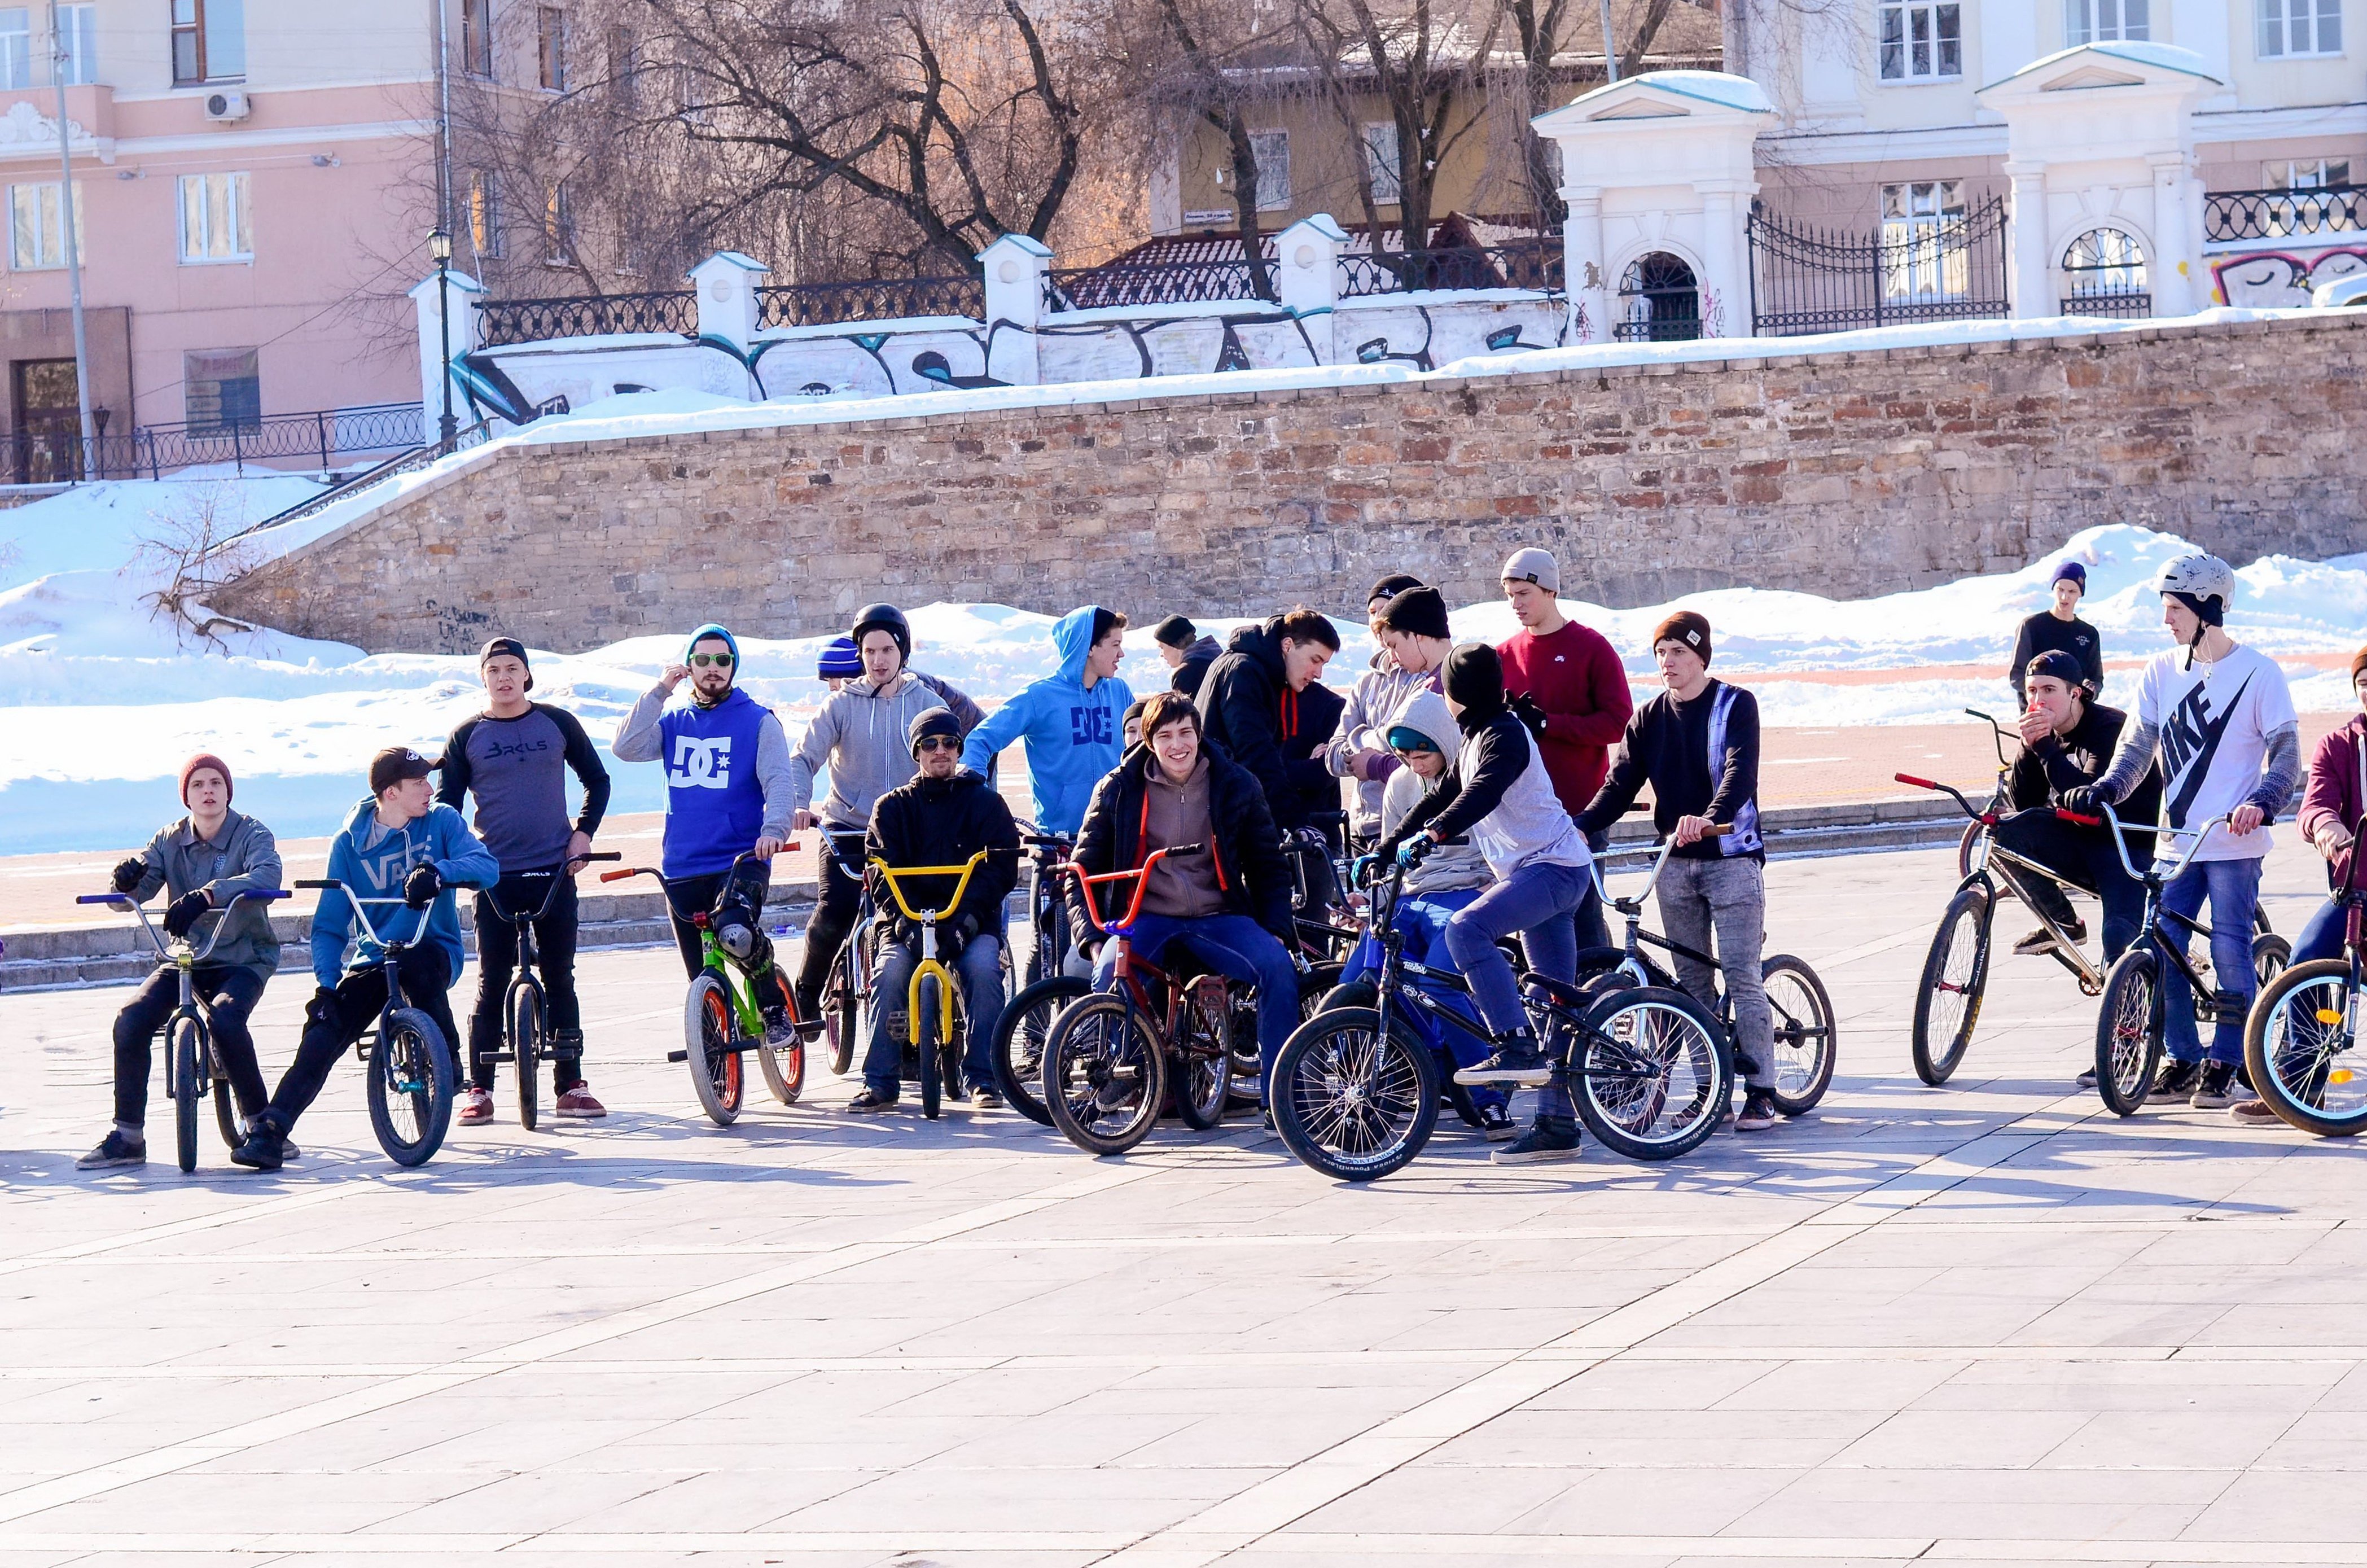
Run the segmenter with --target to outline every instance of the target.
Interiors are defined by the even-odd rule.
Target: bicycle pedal
[[[689,1059],[687,1051],[684,1049],[678,1049],[668,1051],[666,1059],[670,1064],[676,1064],[686,1063]]]

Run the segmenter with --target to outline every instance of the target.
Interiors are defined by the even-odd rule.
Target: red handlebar
[[[1063,869],[1074,875],[1084,888],[1088,915],[1095,917],[1096,927],[1107,936],[1115,927],[1131,926],[1139,915],[1141,903],[1147,890],[1149,872],[1164,858],[1186,857],[1206,852],[1206,845],[1195,844],[1154,850],[1139,867],[1091,875],[1072,861],[1064,863]],[[1125,917],[1114,923],[1103,923],[1097,917],[1098,909],[1093,895],[1093,884],[1127,879],[1136,879],[1135,892]]]
[[[2085,827],[2101,827],[2106,824],[2102,817],[2084,814],[2056,807],[2054,813],[2061,821]]]
[[[1893,776],[1897,781],[1915,787],[1929,790],[1935,790],[1942,788],[1936,781],[1903,773],[1897,773]]]

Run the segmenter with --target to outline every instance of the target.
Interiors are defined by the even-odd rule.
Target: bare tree
[[[1259,298],[1277,299],[1274,278],[1263,256],[1261,172],[1248,119],[1251,96],[1245,74],[1288,33],[1261,26],[1263,10],[1222,0],[1150,0],[1142,22],[1127,30],[1138,42],[1137,63],[1145,66],[1150,97],[1178,112],[1186,122],[1206,122],[1224,136],[1242,252]]]
[[[202,596],[254,564],[254,551],[232,539],[247,522],[234,485],[208,483],[190,486],[165,506],[152,509],[121,574],[150,579],[156,585],[137,597],[153,617],[170,626],[178,647],[194,642],[224,653],[230,650],[224,634],[253,630],[246,623],[213,613],[202,603]]]

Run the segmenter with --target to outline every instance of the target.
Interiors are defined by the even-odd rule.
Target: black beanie
[[[523,689],[531,692],[534,684],[527,652],[524,644],[515,638],[504,636],[493,638],[485,643],[481,651],[479,662],[481,670],[493,657],[505,655],[514,657],[527,668]]]
[[[2217,597],[2203,597],[2183,592],[2172,591],[2168,595],[2185,606],[2197,616],[2202,624],[2206,627],[2217,627],[2224,624],[2225,601]]]
[[[921,741],[931,734],[960,740],[961,733],[958,720],[948,709],[939,706],[925,710],[915,715],[908,729],[908,752],[917,754]]]
[[[1485,643],[1464,643],[1454,648],[1445,663],[1444,676],[1444,694],[1462,709],[1456,722],[1466,733],[1476,732],[1505,709],[1503,668],[1495,649]]]
[[[1196,640],[1196,630],[1189,619],[1179,614],[1172,614],[1161,620],[1153,631],[1155,642],[1171,648],[1186,649]]]
[[[1402,590],[1388,601],[1378,620],[1385,630],[1444,641],[1451,640],[1452,634],[1443,597],[1437,589],[1423,585]]]
[[[1389,601],[1408,590],[1423,586],[1421,579],[1411,574],[1399,573],[1385,576],[1375,584],[1367,597],[1367,605],[1376,600]]]

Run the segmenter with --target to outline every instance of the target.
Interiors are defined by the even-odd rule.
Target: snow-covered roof
[[[2132,64],[2171,71],[2221,85],[2221,79],[2211,74],[2203,58],[2195,51],[2167,43],[2141,40],[2112,40],[2072,46],[2036,60],[1980,90],[1999,86],[2043,73],[2077,55],[2103,56],[2120,59]]]

